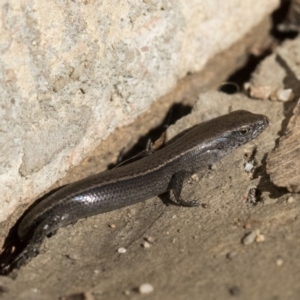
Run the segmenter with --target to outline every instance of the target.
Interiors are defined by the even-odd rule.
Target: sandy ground
[[[109,213],[81,220],[75,224],[62,229],[43,244],[42,253],[19,271],[16,281],[6,277],[0,277],[1,285],[10,291],[2,294],[2,299],[54,299],[60,296],[84,292],[96,299],[197,299],[230,299],[235,296],[244,299],[297,299],[299,293],[300,267],[297,263],[300,250],[298,239],[300,235],[300,222],[298,216],[300,195],[287,193],[274,187],[270,182],[265,172],[265,155],[273,148],[281,123],[277,115],[283,115],[283,104],[276,102],[247,100],[244,95],[231,97],[217,93],[203,95],[200,100],[204,110],[213,113],[218,106],[222,114],[229,110],[244,109],[267,115],[271,121],[269,128],[255,141],[239,149],[216,165],[215,169],[206,171],[200,181],[193,181],[185,186],[184,193],[188,199],[199,199],[202,205],[198,208],[185,208],[174,206],[165,206],[158,197],[133,206]],[[257,146],[256,160],[257,164],[255,172],[251,175],[244,170],[244,154],[255,145]],[[246,202],[248,192],[251,187],[257,187],[262,192],[261,201],[256,206]],[[258,240],[245,246],[242,241],[245,235],[256,230],[261,231]],[[146,296],[139,293],[137,288],[146,282],[153,286],[154,291]],[[119,247],[127,248],[127,252],[123,254],[116,252]],[[148,239],[150,248],[145,248],[145,243]]]

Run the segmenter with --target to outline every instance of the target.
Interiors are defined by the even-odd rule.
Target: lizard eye
[[[244,128],[238,131],[241,136],[247,135],[249,133],[249,129],[248,128]]]

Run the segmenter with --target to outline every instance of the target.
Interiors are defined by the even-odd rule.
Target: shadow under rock
[[[255,179],[260,177],[259,184],[258,182],[257,189],[261,192],[265,192],[263,191],[269,192],[269,197],[272,199],[276,199],[288,193],[288,191],[284,188],[280,188],[276,186],[271,182],[270,177],[267,173],[266,171],[267,159],[268,154],[266,153],[263,158],[260,166],[256,168],[254,174],[253,173],[253,178]]]
[[[23,218],[28,212],[30,210],[35,206],[46,198],[65,186],[61,186],[51,191],[44,195],[27,208],[22,215],[17,221],[11,228],[8,233],[7,237],[5,239],[0,256],[0,275],[6,275],[10,274],[13,269],[11,268],[5,268],[10,265],[14,260],[26,247],[31,236],[29,235],[33,233],[31,233],[27,236],[25,241],[21,241],[18,236],[18,228]],[[15,275],[12,276],[15,277]]]

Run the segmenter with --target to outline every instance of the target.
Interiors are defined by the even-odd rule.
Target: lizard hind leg
[[[196,200],[186,200],[182,198],[181,194],[184,180],[188,175],[186,172],[181,171],[174,174],[171,180],[171,190],[173,194],[177,204],[181,206],[190,207],[194,207],[199,206],[199,202]]]

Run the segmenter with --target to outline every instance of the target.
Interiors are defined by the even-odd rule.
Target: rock
[[[293,115],[290,120],[286,130],[286,134],[280,138],[279,142],[277,146],[274,150],[269,153],[267,161],[267,172],[270,176],[271,181],[277,186],[287,188],[291,192],[300,192],[300,98],[297,104],[293,111]]]

